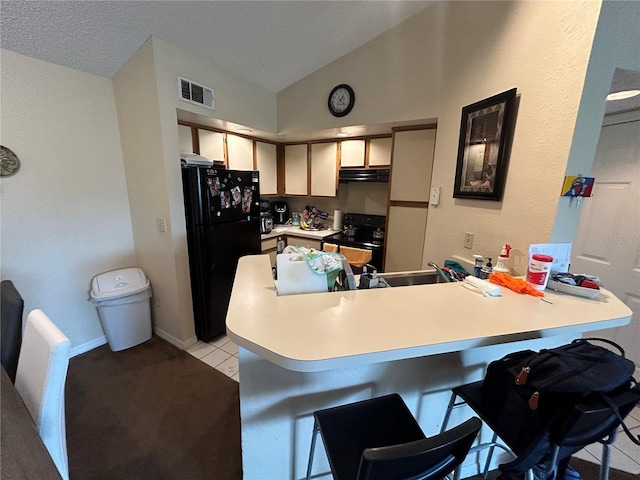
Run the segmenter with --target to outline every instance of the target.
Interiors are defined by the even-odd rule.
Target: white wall
[[[640,1],[605,1],[599,19],[581,99],[566,171],[566,175],[588,174],[595,156],[602,121],[606,106],[605,98],[609,91],[614,72],[616,67],[632,70],[640,70]],[[569,198],[562,198],[558,205],[552,238],[553,242],[562,242],[571,241],[576,233],[582,207],[575,204],[569,205]]]
[[[15,152],[21,161],[21,170],[13,176],[2,178],[1,256],[2,278],[12,280],[25,300],[25,314],[35,308],[42,308],[74,344],[72,353],[76,354],[105,342],[96,309],[87,299],[93,275],[109,270],[135,265],[135,260],[129,208],[113,90],[110,80],[31,58],[1,49],[1,143]]]
[[[550,241],[558,202],[600,7],[600,3],[591,1],[561,2],[438,2],[376,39],[284,90],[278,95],[279,127],[283,133],[296,128],[327,128],[342,125],[336,122],[379,123],[402,119],[437,118],[438,126],[432,185],[442,187],[441,205],[429,209],[423,260],[441,262],[449,258],[472,258],[473,254],[497,257],[504,242],[512,244],[514,273],[524,274],[526,252],[530,243]],[[518,87],[519,109],[503,202],[452,199],[459,135],[461,110],[464,106],[512,88]],[[333,120],[327,112],[323,92],[342,80],[356,89],[356,106],[351,114],[341,120]],[[464,232],[475,233],[473,250],[463,249]],[[295,109],[303,97],[310,106]]]

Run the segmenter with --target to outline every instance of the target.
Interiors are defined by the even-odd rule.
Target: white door
[[[630,325],[609,330],[596,332],[596,336],[604,336],[620,344],[629,356],[640,369],[640,110],[629,114],[605,118],[590,176],[595,177],[593,197],[583,199],[584,205],[578,230],[573,244],[571,273],[587,273],[599,276],[606,288],[611,291],[631,308],[633,315]]]

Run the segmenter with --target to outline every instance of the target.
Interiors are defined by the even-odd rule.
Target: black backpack
[[[544,349],[537,352],[530,350],[519,351],[492,362],[488,366],[482,389],[482,408],[496,426],[501,426],[500,430],[508,432],[508,438],[502,438],[517,454],[530,450],[532,444],[545,435],[553,423],[569,413],[577,402],[597,396],[601,397],[618,415],[627,434],[635,444],[640,445],[640,435],[637,439],[629,432],[611,399],[628,390],[634,389],[637,383],[633,377],[635,366],[633,362],[625,357],[623,349],[615,343],[605,339],[580,339],[553,349]],[[618,350],[619,354],[599,345],[594,345],[591,341],[605,342]]]

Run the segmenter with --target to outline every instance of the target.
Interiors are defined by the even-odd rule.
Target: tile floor
[[[186,351],[190,354],[236,381],[239,382],[239,371],[238,346],[225,335],[215,339],[208,343],[204,342],[199,342]]]
[[[238,347],[225,335],[208,343],[204,342],[199,342],[188,350],[189,353],[210,366],[222,372],[239,383]],[[624,432],[620,432],[611,451],[611,467],[634,474],[640,475],[640,447],[632,443]],[[577,453],[576,457],[599,464],[602,451],[601,444],[594,444]],[[640,406],[637,406],[626,419],[626,424],[634,435],[640,435]]]

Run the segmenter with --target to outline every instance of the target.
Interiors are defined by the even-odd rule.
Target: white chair
[[[15,387],[32,417],[44,444],[49,452],[63,480],[69,479],[66,440],[65,411],[64,394],[71,342],[58,328],[43,311],[37,309],[29,312],[23,335],[16,376]]]

